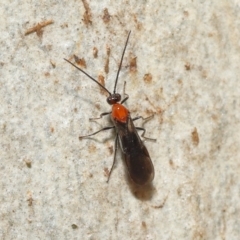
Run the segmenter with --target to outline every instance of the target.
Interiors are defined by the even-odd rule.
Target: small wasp
[[[107,182],[108,182],[116,159],[116,154],[119,144],[119,142],[124,156],[127,169],[130,177],[135,184],[140,185],[145,185],[153,181],[154,175],[154,168],[150,157],[147,149],[138,134],[136,130],[142,130],[143,132],[142,136],[144,137],[145,132],[144,128],[135,127],[133,121],[141,118],[147,120],[140,116],[133,118],[132,119],[129,111],[123,104],[130,97],[124,92],[125,98],[121,99],[121,95],[118,93],[116,93],[117,83],[123,60],[125,52],[127,46],[131,31],[128,34],[127,38],[122,55],[116,78],[113,93],[112,93],[100,83],[83,70],[68,60],[64,59],[68,62],[73,66],[83,73],[96,83],[109,94],[107,99],[107,103],[112,106],[112,111],[101,114],[99,118],[94,118],[97,119],[102,118],[102,116],[110,114],[114,125],[113,126],[105,127],[93,133],[84,136],[80,136],[79,139],[87,138],[96,134],[102,131],[115,128],[116,132],[115,147],[114,158]],[[125,88],[125,82],[124,84],[124,90]]]

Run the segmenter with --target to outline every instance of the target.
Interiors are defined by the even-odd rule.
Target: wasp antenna
[[[95,79],[83,70],[68,60],[64,58],[64,60],[71,64],[73,66],[77,69],[83,73],[93,81],[96,83],[107,92],[108,92],[109,95],[111,95],[111,92],[107,89]]]
[[[127,46],[131,31],[129,31],[128,35],[124,48],[121,59],[119,67],[116,78],[114,88],[113,94],[114,93],[116,92],[116,88],[118,80],[119,75],[121,68],[125,52]]]

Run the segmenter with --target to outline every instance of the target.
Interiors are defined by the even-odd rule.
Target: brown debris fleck
[[[96,109],[100,110],[101,109],[101,105],[99,103],[95,103],[94,105]]]
[[[108,168],[104,168],[104,175],[105,177],[109,177],[110,172],[109,172]]]
[[[83,22],[87,25],[91,25],[92,23],[92,16],[89,5],[87,2],[88,1],[82,0],[85,10],[83,17]]]
[[[151,73],[148,73],[144,75],[144,81],[147,83],[151,83],[152,81],[152,77]]]
[[[186,63],[185,66],[185,68],[187,71],[191,70],[191,67],[190,63]]]
[[[142,226],[145,230],[147,227],[147,225],[145,221],[142,221]]]
[[[50,132],[53,133],[54,133],[55,130],[54,127],[50,127]]]
[[[55,22],[52,20],[48,20],[40,23],[39,23],[33,27],[29,29],[25,32],[25,35],[28,35],[32,33],[36,32],[36,33],[38,37],[42,37],[43,33],[42,27],[43,28],[48,25],[52,24]]]
[[[114,151],[113,148],[113,146],[109,146],[108,149],[110,154],[112,155]]]
[[[110,47],[107,46],[107,57],[106,62],[104,67],[105,73],[107,73],[108,75],[109,71],[109,59],[111,50]]]
[[[32,167],[32,161],[30,159],[26,159],[24,160],[25,162],[27,167],[30,168]]]
[[[183,11],[184,16],[187,17],[189,16],[189,12],[187,11]]]
[[[53,68],[57,67],[56,66],[56,63],[51,60],[50,61],[50,62]]]
[[[95,46],[93,49],[93,54],[94,58],[97,58],[98,56],[98,50]]]
[[[78,56],[74,55],[73,54],[75,62],[82,67],[86,68],[86,63],[84,58],[79,58]]]
[[[32,197],[32,194],[29,190],[27,194],[28,196],[27,200],[28,202],[28,206],[32,206],[33,205],[33,201],[34,201]]]
[[[136,72],[137,70],[137,57],[131,57],[130,62],[130,71],[132,72]]]
[[[139,30],[143,29],[142,28],[142,23],[140,22],[139,21],[135,13],[133,16],[134,17],[134,21],[136,25],[136,28]]]
[[[74,224],[70,225],[72,226],[72,229],[77,229],[78,227],[78,225]]]
[[[108,23],[110,21],[111,15],[109,13],[107,8],[104,9],[104,14],[102,18],[104,22],[104,23]]]
[[[101,85],[105,86],[105,80],[104,76],[100,74],[99,76],[98,74],[98,81]],[[106,94],[106,91],[102,88],[100,86],[100,90],[101,94]]]
[[[196,127],[195,127],[192,133],[192,141],[195,146],[197,146],[199,143],[199,137],[198,132]]]

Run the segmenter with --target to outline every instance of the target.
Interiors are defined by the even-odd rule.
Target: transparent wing
[[[139,136],[136,129],[130,116],[129,115],[127,123],[123,123],[116,121],[114,122],[119,136],[119,140],[122,150],[124,154],[125,160],[129,174],[134,183],[140,185],[144,185],[151,182],[154,177],[154,168],[151,159],[147,150],[145,146]]]

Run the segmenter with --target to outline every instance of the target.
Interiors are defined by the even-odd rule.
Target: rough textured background
[[[239,109],[240,82],[240,6],[239,1],[218,0],[209,2],[203,1],[115,1],[11,1],[3,0],[0,4],[1,23],[0,48],[0,135],[0,239],[232,239],[240,239],[240,139]],[[110,182],[106,183],[107,169],[111,168],[114,133],[110,131],[95,136],[90,140],[78,141],[78,136],[92,132],[110,124],[107,116],[95,123],[87,120],[111,109],[106,102],[106,95],[91,81],[63,60],[64,57],[74,61],[73,54],[86,61],[86,71],[96,78],[104,76],[106,88],[112,89],[122,50],[129,30],[132,31],[119,80],[118,91],[122,92],[123,82],[127,80],[127,92],[130,96],[127,105],[133,115],[148,116],[155,112],[155,117],[144,125],[148,131],[146,135],[157,139],[156,143],[146,142],[155,167],[155,177],[152,187],[142,189],[132,186],[126,176],[120,154]],[[36,33],[25,35],[27,30],[47,20],[55,21]],[[94,47],[98,49],[98,56],[94,58]],[[141,127],[140,120],[135,123]]]

